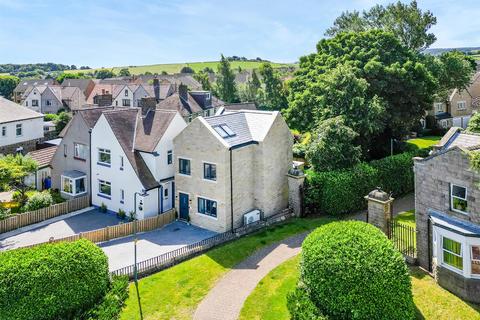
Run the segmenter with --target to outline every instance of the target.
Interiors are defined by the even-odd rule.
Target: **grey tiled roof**
[[[475,147],[480,145],[480,135],[473,134],[469,133],[459,132],[455,132],[449,140],[443,147],[445,149],[449,149],[455,147],[459,147],[465,149]]]
[[[30,109],[13,102],[0,96],[0,123],[4,123],[9,122],[37,118],[43,117],[43,115]]]
[[[226,125],[233,131],[235,135],[231,137],[226,137],[222,138],[220,135],[216,135],[221,139],[222,139],[231,147],[233,147],[249,143],[263,141],[278,114],[277,110],[273,112],[257,111],[241,110],[241,111],[205,118],[205,121],[213,128],[222,125]]]
[[[177,113],[176,111],[160,110],[156,110],[154,111],[150,111],[145,117],[141,117],[139,112],[137,116],[137,124],[135,138],[135,149],[140,151],[149,152],[153,152],[166,131],[171,122]]]

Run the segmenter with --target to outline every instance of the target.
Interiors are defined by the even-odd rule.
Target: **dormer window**
[[[128,97],[128,90],[125,90],[124,93],[125,97]]]

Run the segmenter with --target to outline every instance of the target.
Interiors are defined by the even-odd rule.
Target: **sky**
[[[220,53],[229,56],[235,55],[250,58],[259,57],[277,62],[296,62],[299,57],[314,52],[316,43],[323,37],[325,31],[342,11],[367,9],[377,3],[384,4],[392,1],[352,0],[278,0],[274,1],[260,0],[145,0],[0,0],[0,63],[28,63],[47,62],[104,67],[219,60]],[[439,22],[432,30],[438,39],[432,48],[451,47],[480,46],[480,7],[477,0],[418,0],[419,7],[433,11]]]

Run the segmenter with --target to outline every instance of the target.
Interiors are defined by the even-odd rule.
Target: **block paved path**
[[[300,253],[301,249],[301,245],[308,233],[307,232],[283,240],[259,250],[240,263],[229,272],[220,280],[199,305],[196,310],[193,319],[198,320],[233,320],[238,319],[241,310],[246,299],[259,283],[269,272],[282,263]]]

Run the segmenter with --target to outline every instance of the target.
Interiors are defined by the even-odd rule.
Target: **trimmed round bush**
[[[104,295],[109,286],[108,260],[102,250],[88,240],[80,240],[75,242],[65,243],[46,244],[34,247],[7,251],[0,254],[0,319],[4,320],[51,319],[70,319],[94,306]]]
[[[317,229],[308,236],[302,246],[302,252],[300,286],[311,301],[319,310],[320,314],[332,319],[414,319],[414,307],[409,272],[402,256],[380,230],[373,226],[360,221],[344,221],[331,223]],[[291,294],[290,299],[300,301],[297,294]],[[295,310],[290,307],[290,311],[293,315]],[[294,305],[292,300],[288,305]]]

